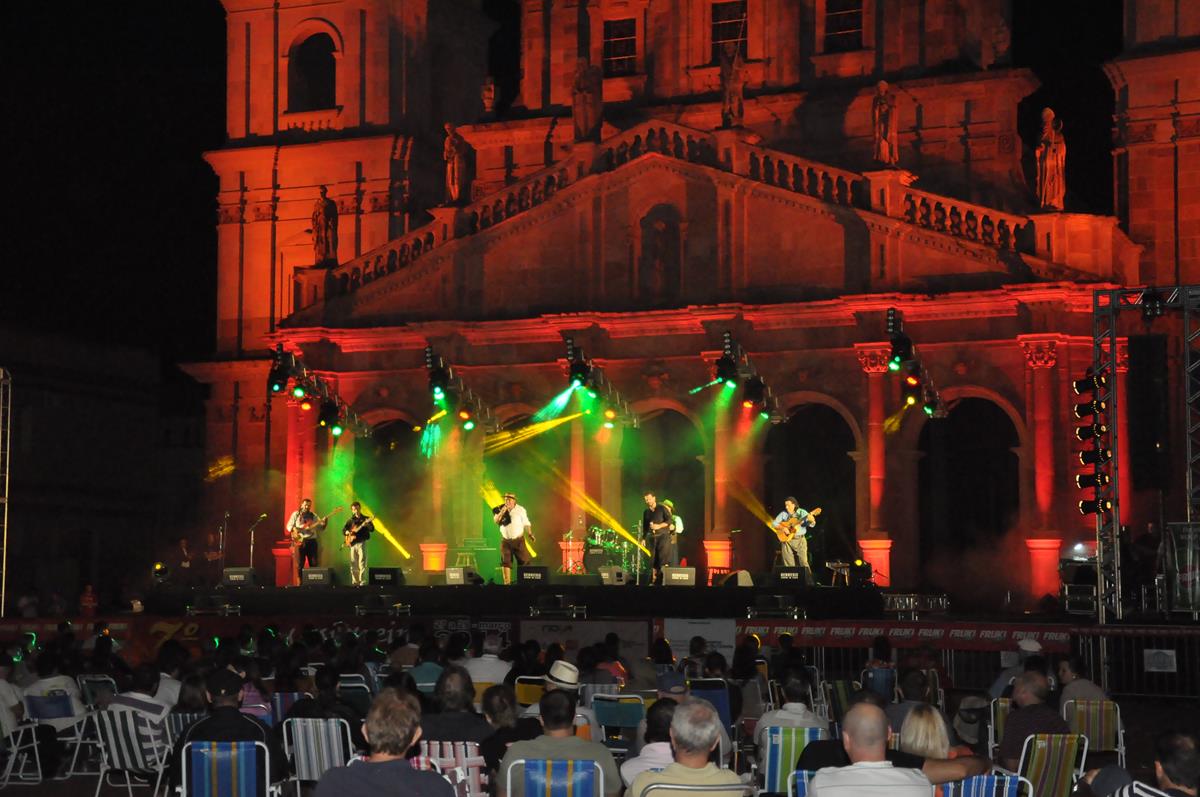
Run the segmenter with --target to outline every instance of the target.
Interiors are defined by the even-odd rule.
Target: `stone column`
[[[570,438],[570,455],[569,474],[571,495],[567,528],[573,532],[573,540],[581,541],[586,533],[586,517],[587,509],[582,500],[587,494],[586,467],[586,441],[584,423],[584,415],[571,421]],[[564,560],[562,565],[567,566],[568,562]]]
[[[886,417],[885,384],[890,347],[884,344],[873,343],[869,344],[856,344],[855,348],[861,366],[867,377],[867,443],[869,524],[867,532],[859,541],[865,559],[871,563],[878,585],[890,586],[891,563],[890,558],[891,540],[884,526],[882,509],[886,478],[886,455],[884,423]]]
[[[706,538],[728,539],[729,528],[728,517],[729,449],[730,424],[729,419],[730,410],[718,409],[715,415],[714,424],[713,453],[713,521],[711,529],[706,530]]]
[[[1034,471],[1034,486],[1036,509],[1036,530],[1041,537],[1054,527],[1053,504],[1055,489],[1055,474],[1054,373],[1052,369],[1056,366],[1058,336],[1036,335],[1024,335],[1018,337],[1032,381],[1029,399],[1032,404],[1025,409],[1033,449]],[[1056,531],[1048,536],[1057,536]]]
[[[317,427],[317,412],[315,403],[309,410],[302,410],[299,400],[288,398],[288,437],[285,479],[285,502],[282,527],[303,498],[314,498],[317,457],[315,431]],[[299,576],[289,543],[287,583],[299,585]],[[281,580],[283,559],[277,559],[276,582]]]

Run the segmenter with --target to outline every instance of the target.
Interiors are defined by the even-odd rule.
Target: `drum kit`
[[[590,526],[584,548],[583,564],[587,573],[598,573],[600,567],[610,566],[619,567],[631,573],[638,569],[639,558],[642,554],[634,543],[621,537],[614,529],[603,529],[597,526]]]

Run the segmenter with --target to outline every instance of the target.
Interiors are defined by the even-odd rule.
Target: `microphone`
[[[267,513],[263,513],[259,516],[259,520],[265,519],[268,517]]]

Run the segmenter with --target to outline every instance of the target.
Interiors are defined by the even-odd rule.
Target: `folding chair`
[[[513,797],[513,771],[519,766],[523,769],[522,792],[526,797],[586,797],[590,794],[599,797],[604,795],[604,773],[599,763],[591,760],[573,760],[517,759],[511,763],[505,773],[506,795]]]
[[[860,682],[863,689],[867,689],[881,696],[889,703],[896,702],[897,685],[897,671],[892,668],[867,668],[860,673]]]
[[[1133,781],[1132,783],[1118,790],[1114,793],[1114,797],[1169,797],[1167,793],[1149,785],[1139,781]]]
[[[707,679],[694,679],[689,682],[690,696],[707,700],[716,708],[723,726],[728,730],[733,727],[728,686],[724,680],[709,678]]]
[[[807,797],[812,777],[817,773],[814,771],[800,770],[796,770],[788,773],[787,784],[787,793],[789,797]]]
[[[260,703],[247,703],[241,705],[240,709],[241,713],[254,717],[262,721],[268,725],[274,725],[274,717],[272,708],[266,704]]]
[[[940,797],[1033,797],[1033,785],[1028,779],[1015,775],[980,775],[945,784],[939,787]]]
[[[260,786],[269,797],[281,797],[282,784],[270,784],[270,753],[264,742],[221,742],[193,741],[184,745],[181,758],[181,797],[241,797],[257,794]]]
[[[653,783],[646,787],[642,793],[643,797],[656,792],[713,793],[727,795],[737,795],[741,797],[753,794],[753,787],[749,784],[736,783],[725,785],[712,785]]]
[[[437,770],[454,786],[458,797],[480,797],[488,792],[487,763],[480,753],[478,742],[455,742],[431,740],[421,740],[420,745],[420,754],[432,762]]]
[[[930,701],[944,713],[946,710],[945,691],[940,684],[940,677],[937,669],[930,668],[921,670],[926,676],[929,687],[929,693]]]
[[[615,695],[620,694],[621,689],[620,684],[614,683],[609,684],[582,684],[580,688],[580,696],[579,705],[586,708],[592,707],[592,702],[594,697],[601,694],[608,695]]]
[[[370,691],[371,686],[366,676],[356,673],[340,674],[338,681],[338,687],[343,689],[349,686],[361,686],[365,687]]]
[[[597,694],[593,700],[592,708],[601,727],[605,729],[605,737],[602,741],[615,754],[624,754],[628,752],[629,746],[623,738],[609,739],[608,734],[609,729],[614,728],[622,730],[631,729],[635,732],[644,718],[646,710],[642,698],[638,695]]]
[[[338,690],[338,695],[347,703],[353,707],[358,711],[359,715],[365,717],[369,710],[372,700],[372,696],[368,688],[365,684],[352,684],[344,686],[340,686]]]
[[[1109,700],[1069,700],[1062,706],[1062,716],[1067,722],[1072,733],[1081,734],[1088,738],[1088,752],[1116,752],[1118,756],[1118,764],[1124,768],[1126,751],[1123,725],[1118,704]]]
[[[128,794],[132,797],[134,783],[132,777],[154,778],[154,787],[151,794],[157,795],[170,753],[170,747],[163,727],[149,721],[146,717],[130,711],[116,711],[101,709],[93,715],[96,727],[101,758],[100,770],[96,790],[97,797],[103,784],[116,785],[111,782],[111,776],[116,772],[124,775]]]
[[[822,684],[828,716],[831,721],[841,722],[849,703],[850,695],[860,687],[857,682],[842,680],[826,681]]]
[[[79,687],[81,700],[85,706],[90,708],[106,706],[109,700],[119,692],[115,681],[111,676],[104,674],[82,674],[76,677],[76,681]]]
[[[283,723],[294,704],[299,700],[306,697],[311,697],[310,693],[302,692],[277,692],[272,694],[271,698],[271,702],[273,725],[277,725]]]
[[[91,713],[76,715],[69,694],[61,690],[56,690],[45,696],[25,695],[26,718],[38,722],[60,719],[70,719],[74,720],[71,724],[61,729],[55,729],[58,739],[74,749],[67,775],[72,776],[79,774],[91,774],[76,769],[81,748],[85,745],[94,745],[95,741],[85,739],[85,734]]]
[[[1006,720],[1011,708],[1011,700],[1007,698],[992,699],[990,706],[990,716],[988,728],[988,745],[989,757],[994,760],[997,754],[1000,741],[1003,737]]]
[[[40,754],[37,742],[36,729],[39,725],[35,722],[21,722],[4,741],[8,756],[0,784],[0,789],[7,788],[14,776],[21,785],[39,785],[42,781]],[[28,774],[26,770],[31,762],[34,770]]]
[[[343,718],[290,718],[283,723],[283,742],[285,753],[292,764],[297,797],[300,797],[301,781],[318,781],[327,770],[348,764],[354,754],[349,723]]]
[[[1024,742],[1020,762],[1016,774],[1029,780],[1032,784],[1034,797],[1070,797],[1075,780],[1083,775],[1083,764],[1087,754],[1088,744],[1087,737],[1079,734],[1035,734],[1027,737]]]
[[[204,712],[172,712],[167,715],[165,721],[167,731],[170,739],[173,741],[180,738],[189,726],[195,722],[209,715]]]
[[[539,676],[518,676],[515,680],[514,689],[519,705],[528,706],[538,703],[545,690],[545,680]]]
[[[829,738],[828,732],[820,728],[772,727],[767,728],[765,749],[758,753],[763,765],[763,790],[767,792],[782,792],[791,788],[789,779],[804,748],[809,742]]]

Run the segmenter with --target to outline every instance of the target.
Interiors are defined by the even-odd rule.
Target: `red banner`
[[[1016,650],[1017,643],[1023,639],[1034,639],[1048,652],[1069,652],[1070,636],[1079,629],[1064,625],[1005,624],[938,621],[924,622],[870,621],[799,621],[783,619],[779,620],[738,620],[738,639],[747,634],[757,634],[765,646],[774,646],[779,635],[785,633],[793,635],[797,646],[838,647],[869,647],[876,636],[885,636],[894,648],[913,648],[927,646],[960,650],[1001,651]]]

